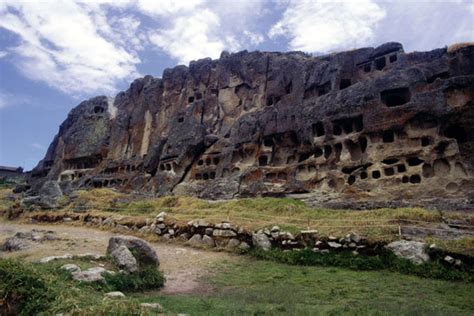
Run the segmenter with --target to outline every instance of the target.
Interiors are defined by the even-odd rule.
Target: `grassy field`
[[[157,294],[135,294],[134,299],[160,302],[168,312],[174,313],[185,312],[195,315],[353,315],[471,315],[474,311],[474,284],[457,283],[430,280],[387,272],[368,272],[354,271],[338,268],[300,267],[248,259],[237,263],[230,262],[217,267],[215,276],[209,281],[217,290],[212,296],[161,296]]]
[[[28,294],[33,295],[30,299],[30,305],[47,314],[66,312],[79,315],[89,314],[100,315],[145,315],[139,306],[140,302],[156,302],[162,304],[165,314],[186,313],[192,315],[383,315],[472,315],[474,311],[474,284],[426,279],[391,272],[377,271],[356,271],[339,268],[293,266],[248,258],[239,258],[238,260],[226,261],[215,266],[211,277],[207,276],[203,286],[212,288],[211,292],[182,295],[161,295],[159,291],[143,292],[127,292],[127,299],[117,300],[104,299],[104,294],[111,288],[79,284],[58,269],[63,262],[48,264],[27,264],[13,268],[17,279],[22,278],[22,286],[33,284],[35,289],[28,288]],[[0,260],[0,273],[6,264]]]

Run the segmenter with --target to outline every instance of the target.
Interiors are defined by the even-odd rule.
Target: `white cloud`
[[[178,13],[183,12],[187,12],[191,10],[204,3],[204,0],[142,0],[138,0],[136,4],[138,9],[143,13],[148,15],[155,16],[164,16]]]
[[[8,54],[8,52],[4,51],[0,51],[0,59],[1,59],[7,56]]]
[[[160,15],[167,13],[167,26],[158,30],[149,32],[149,41],[180,63],[186,64],[190,61],[206,57],[217,58],[223,50],[236,51],[243,49],[250,49],[264,42],[264,37],[254,29],[258,20],[257,18],[262,16],[264,2],[248,0],[232,1],[211,1],[198,0],[190,2],[179,2],[179,6],[163,7],[163,3],[157,2],[158,8],[144,8],[139,6],[144,14],[151,14]]]
[[[186,63],[192,60],[205,57],[217,58],[225,46],[224,40],[220,39],[214,32],[220,28],[220,18],[214,13],[207,9],[200,9],[191,14],[175,18],[172,23],[171,28],[157,31],[150,34],[150,41],[171,56],[176,59],[181,63]]]
[[[252,45],[257,45],[261,44],[264,40],[264,36],[258,33],[251,32],[247,30],[246,29],[243,33],[248,39]]]
[[[268,34],[270,38],[275,38],[279,36],[283,36],[290,39],[289,44],[290,49],[301,50],[308,52],[328,52],[337,50],[363,46],[370,42],[374,35],[374,29],[377,23],[385,17],[385,12],[378,4],[371,0],[349,1],[334,2],[330,1],[324,1],[297,0],[289,2],[280,20],[272,26]]]
[[[133,39],[132,33],[137,31],[139,22],[127,16],[108,21],[104,12],[96,5],[88,5],[71,1],[65,1],[58,5],[55,1],[25,2],[7,1],[0,13],[0,27],[17,34],[21,39],[20,44],[10,49],[16,56],[15,64],[22,73],[28,78],[45,82],[49,85],[66,93],[79,96],[95,93],[110,93],[115,92],[117,83],[121,80],[129,81],[138,76],[136,66],[140,61],[136,50],[140,48],[140,42],[129,46]]]
[[[38,150],[44,151],[47,148],[43,145],[38,143],[34,143],[30,144],[31,147]]]

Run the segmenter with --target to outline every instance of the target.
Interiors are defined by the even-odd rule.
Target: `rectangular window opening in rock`
[[[351,79],[341,79],[340,82],[340,90],[342,90],[348,88],[350,85],[351,87]]]
[[[409,88],[405,87],[401,87],[401,88],[390,89],[384,90],[380,93],[380,97],[382,102],[389,107],[392,107],[401,105],[405,104],[409,102],[411,98],[411,94]]]
[[[386,64],[385,56],[378,58],[375,60],[375,68],[380,71],[381,70],[385,68]]]

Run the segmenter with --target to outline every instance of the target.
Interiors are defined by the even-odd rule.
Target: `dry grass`
[[[191,197],[171,196],[156,198],[145,198],[139,199],[108,189],[96,189],[87,191],[78,191],[67,206],[59,211],[49,212],[50,216],[83,208],[90,214],[104,218],[113,216],[119,224],[140,227],[164,210],[168,215],[167,219],[183,225],[191,220],[202,219],[212,223],[228,221],[249,231],[276,225],[285,230],[295,233],[305,229],[317,229],[322,236],[342,236],[350,232],[355,232],[374,242],[395,240],[398,236],[400,223],[419,227],[438,228],[440,224],[448,220],[460,220],[467,225],[474,226],[474,214],[447,212],[430,211],[420,208],[381,209],[364,211],[322,209],[309,208],[302,201],[286,198],[253,198],[224,201],[208,201]],[[464,249],[469,253],[474,253],[474,237],[460,240],[435,242],[447,249],[452,250]],[[35,211],[35,215],[42,214]]]
[[[202,219],[212,223],[227,221],[250,230],[276,225],[291,232],[295,232],[305,229],[317,229],[321,235],[331,235],[340,236],[352,232],[356,232],[374,241],[387,241],[397,238],[400,221],[418,226],[433,227],[447,219],[451,220],[460,219],[474,226],[474,215],[463,213],[430,211],[420,208],[381,209],[364,211],[321,209],[308,208],[302,201],[286,198],[254,198],[224,201],[208,201],[190,197],[172,196],[126,201],[126,195],[107,189],[97,189],[89,191],[79,191],[78,196],[65,210],[71,210],[80,205],[88,205],[87,209],[93,214],[105,217],[113,215],[120,215],[119,223],[139,226],[144,224],[147,218],[153,217],[163,211],[167,212],[170,218],[178,223],[183,224],[191,220]]]
[[[459,50],[466,47],[473,46],[474,46],[474,42],[465,42],[461,43],[456,43],[449,46],[448,45],[447,52],[450,53],[454,53]]]

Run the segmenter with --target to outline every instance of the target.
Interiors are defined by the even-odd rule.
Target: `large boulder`
[[[136,237],[128,236],[115,236],[110,238],[107,250],[107,254],[110,255],[114,254],[116,258],[120,257],[124,260],[122,263],[126,262],[131,268],[132,261],[129,256],[129,254],[120,246],[123,246],[128,249],[135,259],[138,264],[138,267],[141,267],[145,265],[159,265],[159,260],[158,256],[155,251],[148,242],[145,241]],[[116,250],[120,248],[123,250]]]
[[[386,246],[387,249],[393,252],[396,256],[407,259],[416,264],[421,264],[429,261],[430,260],[429,256],[426,251],[426,243],[414,241],[401,240],[392,242]]]
[[[138,264],[136,259],[133,255],[131,251],[124,245],[123,244],[110,253],[110,255],[115,263],[119,268],[123,269],[128,272],[134,272],[138,270]]]
[[[39,192],[40,200],[40,204],[41,208],[46,209],[53,209],[58,207],[60,200],[63,196],[62,191],[57,181],[46,181],[42,186]]]

